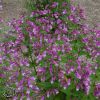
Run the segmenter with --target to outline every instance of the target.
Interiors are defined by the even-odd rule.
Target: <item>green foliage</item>
[[[2,88],[0,85],[0,100],[6,100],[6,97],[4,95],[5,90],[3,86]]]
[[[59,85],[59,84],[55,82],[56,83],[51,84],[50,82],[40,82],[42,83],[37,83],[38,86],[46,90],[53,88],[57,88]]]

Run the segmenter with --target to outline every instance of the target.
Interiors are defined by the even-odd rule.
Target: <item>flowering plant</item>
[[[13,100],[22,100],[26,98],[28,100],[33,100],[35,96],[39,98],[39,100],[65,100],[76,99],[80,100],[81,99],[85,100],[87,97],[91,98],[89,95],[95,84],[93,80],[96,75],[96,69],[100,70],[99,66],[100,50],[100,31],[95,28],[91,29],[87,24],[82,24],[85,17],[83,9],[79,6],[75,7],[74,5],[69,2],[57,3],[59,2],[53,2],[40,7],[39,9],[35,9],[28,18],[22,16],[19,20],[14,19],[8,24],[14,29],[14,33],[9,33],[8,39],[7,39],[0,44],[0,52],[1,50],[0,60],[2,72],[2,76],[0,73],[0,77],[6,79],[6,86],[12,87],[16,89],[16,94],[13,98]],[[94,90],[94,95],[99,98],[100,96],[100,87],[98,83]],[[93,96],[93,91],[92,94]]]

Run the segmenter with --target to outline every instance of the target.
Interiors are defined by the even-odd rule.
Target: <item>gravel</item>
[[[73,0],[76,1],[77,4],[80,3],[82,7],[83,6],[85,9],[86,14],[87,18],[87,23],[88,23],[92,26],[98,23],[100,23],[100,0]]]

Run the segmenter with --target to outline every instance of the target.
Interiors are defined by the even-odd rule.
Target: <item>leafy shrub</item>
[[[8,24],[14,29],[14,33],[12,34],[9,33],[9,38],[4,41],[0,44],[0,49],[1,53],[0,60],[2,73],[5,77],[0,76],[2,78],[6,79],[6,86],[12,87],[16,89],[16,95],[12,98],[15,100],[21,100],[26,98],[28,100],[32,100],[36,97],[40,100],[71,100],[69,99],[76,100],[74,99],[81,100],[94,100],[100,97],[100,86],[97,82],[95,86],[95,82],[99,81],[97,77],[100,69],[99,67],[100,49],[100,31],[95,28],[91,29],[87,24],[83,24],[81,20],[85,20],[84,10],[79,6],[76,7],[68,1],[61,3],[57,2],[53,2],[42,4],[44,6],[38,5],[38,9],[36,9],[31,13],[30,17],[22,17],[18,20],[14,19]]]

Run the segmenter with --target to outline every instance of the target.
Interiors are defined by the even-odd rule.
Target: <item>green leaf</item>
[[[68,59],[67,58],[66,56],[62,56],[61,59],[61,60],[62,63],[66,63]]]
[[[3,86],[1,87],[0,85],[0,100],[6,100],[5,96],[3,95],[5,91],[4,87]]]
[[[22,74],[19,74],[18,79],[19,82],[22,78],[23,77]]]
[[[3,42],[15,41],[16,39],[17,38],[13,36],[9,36],[9,38],[4,39],[4,38],[0,40]]]
[[[56,44],[61,45],[65,43],[61,40],[57,41],[56,40]]]
[[[61,89],[60,91],[66,94],[66,100],[70,100],[73,92],[71,91],[75,89],[75,85],[73,81],[70,85],[70,87],[69,85],[67,89]]]
[[[52,84],[49,82],[41,82],[36,84],[41,88],[45,89],[46,90],[53,88],[56,88],[60,85],[58,83],[54,83]]]
[[[62,92],[61,92],[55,96],[53,100],[66,100],[65,97],[66,99],[66,94]]]

